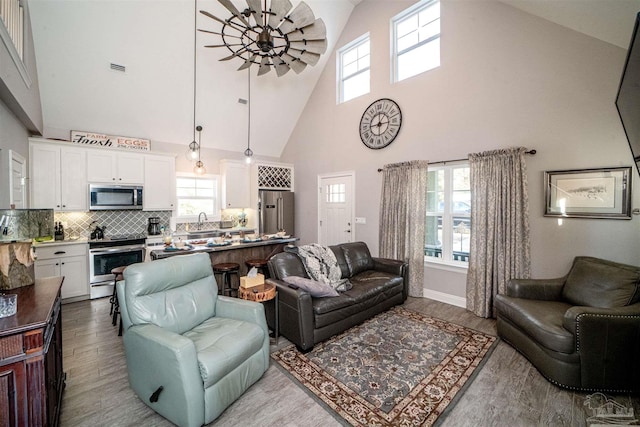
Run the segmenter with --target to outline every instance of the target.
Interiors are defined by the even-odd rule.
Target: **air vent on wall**
[[[115,71],[125,72],[126,71],[126,67],[125,66],[112,63],[111,62],[110,67],[111,69]]]

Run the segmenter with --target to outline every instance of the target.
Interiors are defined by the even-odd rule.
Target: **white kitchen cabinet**
[[[89,293],[88,258],[88,247],[86,243],[57,245],[53,243],[50,244],[42,244],[35,247],[35,253],[37,258],[34,267],[36,279],[53,276],[64,276],[64,280],[61,291],[62,299],[86,296],[88,297]]]
[[[30,143],[30,208],[37,209],[53,209],[59,211],[87,211],[88,190],[86,172],[86,150],[75,147],[67,147],[46,143]]]
[[[250,172],[249,165],[242,161],[226,160],[220,160],[220,169],[222,177],[222,209],[233,208],[246,208],[250,207],[249,203],[250,183]]]
[[[144,156],[139,153],[120,153],[112,151],[106,151],[92,150],[87,152],[87,180],[92,183],[142,184],[144,181]]]
[[[175,158],[170,156],[150,155],[144,155],[144,185],[143,210],[151,211],[158,210],[173,210],[176,202],[176,187]]]

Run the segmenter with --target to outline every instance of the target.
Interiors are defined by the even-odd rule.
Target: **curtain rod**
[[[468,157],[466,158],[449,160],[432,162],[428,162],[429,165],[443,164],[455,162],[464,161],[468,160]],[[530,149],[532,150],[525,151],[525,154],[535,155],[538,151],[535,149]],[[377,169],[378,173],[383,171],[382,167]]]

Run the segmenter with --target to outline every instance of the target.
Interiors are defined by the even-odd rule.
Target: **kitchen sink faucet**
[[[208,220],[207,216],[205,212],[200,212],[198,218],[198,222],[197,229],[200,230],[202,225],[201,216],[204,215],[204,217],[205,221],[209,221]]]

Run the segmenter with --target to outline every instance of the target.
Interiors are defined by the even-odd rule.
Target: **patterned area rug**
[[[323,402],[347,423],[356,426],[431,426],[451,403],[496,343],[495,337],[438,319],[419,314],[399,307],[395,307],[314,347],[310,353],[302,354],[292,345],[273,353],[271,357],[317,398]]]

